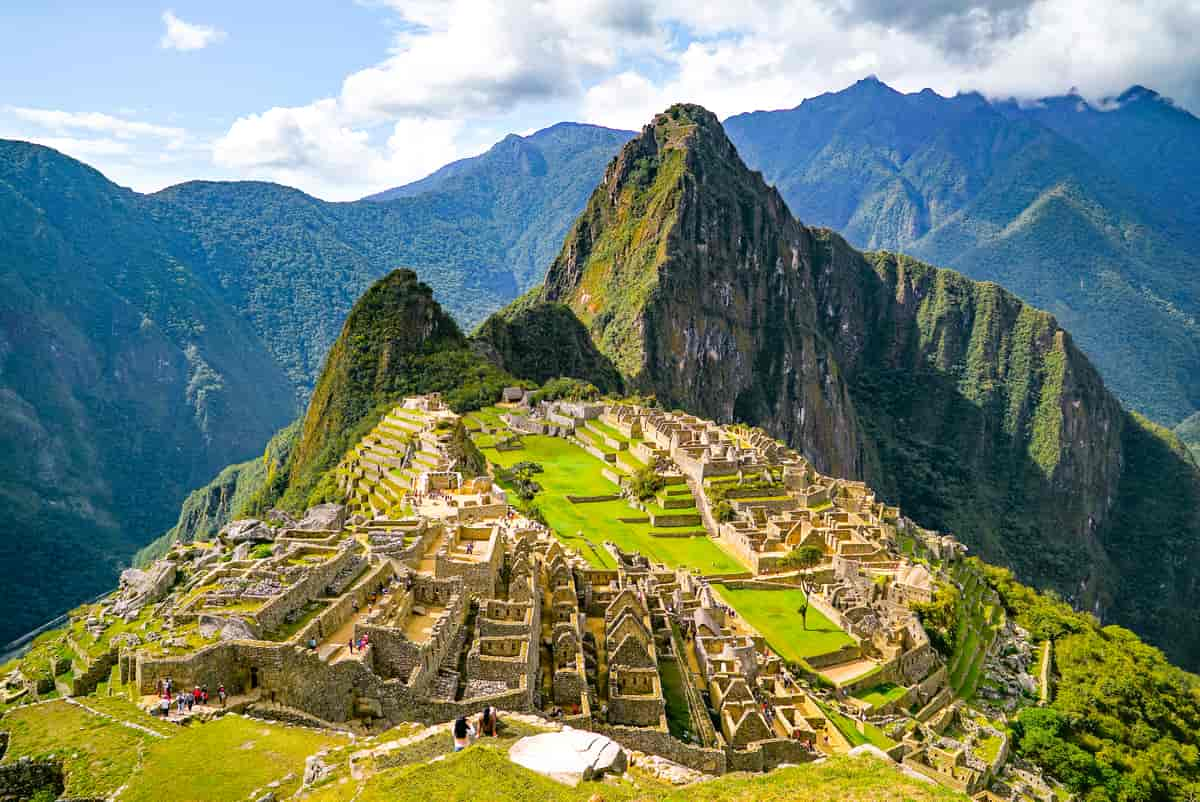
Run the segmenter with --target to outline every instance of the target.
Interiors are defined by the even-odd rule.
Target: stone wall
[[[309,571],[306,576],[277,596],[269,600],[255,612],[254,617],[258,624],[259,632],[269,632],[281,626],[288,614],[301,607],[311,600],[324,595],[326,587],[332,579],[355,555],[355,551],[350,548],[342,550],[334,557]]]
[[[56,797],[62,793],[65,787],[63,765],[60,759],[43,759],[35,760],[26,757],[0,765],[0,802],[21,802],[29,799],[39,792],[48,790]]]
[[[607,736],[628,749],[658,755],[695,770],[714,775],[724,774],[727,770],[727,752],[722,748],[707,748],[681,742],[664,731],[639,727],[628,727],[594,722],[585,728]]]

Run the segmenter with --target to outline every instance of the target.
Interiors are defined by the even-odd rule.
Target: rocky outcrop
[[[122,572],[120,579],[120,588],[117,600],[113,604],[112,612],[119,616],[134,614],[147,604],[155,603],[163,598],[174,583],[177,575],[177,569],[174,562],[164,560],[156,562],[146,570],[128,569]]]
[[[276,532],[258,519],[241,519],[229,523],[220,531],[220,537],[230,544],[274,542]]]
[[[311,531],[340,531],[345,525],[347,510],[343,504],[325,503],[309,508],[302,519],[295,525],[296,529]]]

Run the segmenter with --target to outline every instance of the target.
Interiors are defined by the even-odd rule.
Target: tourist
[[[202,704],[207,705],[209,698],[209,693],[206,685],[201,687],[201,698]]]
[[[480,716],[479,732],[481,736],[490,737],[497,737],[498,711],[490,705],[485,707]]]
[[[308,644],[310,651],[316,651],[317,647],[317,641],[315,637],[310,637]]]
[[[164,696],[159,702],[158,711],[164,719],[168,718],[170,713],[170,699]]]
[[[453,751],[457,752],[461,751],[470,745],[471,739],[475,734],[475,730],[470,724],[465,716],[460,716],[455,721],[453,725]]]
[[[217,691],[219,700],[222,707],[224,707],[226,702],[227,697],[227,693],[225,688],[223,684],[220,684]]]

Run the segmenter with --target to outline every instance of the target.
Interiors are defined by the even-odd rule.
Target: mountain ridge
[[[715,420],[755,423],[801,450],[823,469],[874,483],[924,525],[957,533],[966,543],[1040,585],[1055,587],[1075,603],[1132,626],[1189,664],[1200,654],[1200,633],[1178,616],[1200,595],[1197,572],[1176,567],[1170,549],[1200,552],[1200,523],[1186,498],[1170,508],[1180,533],[1160,536],[1171,548],[1131,547],[1127,534],[1116,529],[1148,513],[1138,500],[1154,470],[1139,459],[1145,475],[1127,480],[1123,467],[1136,449],[1150,450],[1177,479],[1169,492],[1200,500],[1200,477],[1169,435],[1124,412],[1093,366],[1055,319],[999,287],[889,253],[859,254],[834,232],[800,226],[778,193],[742,163],[714,116],[698,107],[682,105],[661,114],[613,161],[549,271],[538,301],[568,304],[634,390]],[[1165,599],[1148,576],[1169,577]]]

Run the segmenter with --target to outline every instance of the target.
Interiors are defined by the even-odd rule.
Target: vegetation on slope
[[[1200,296],[1195,287],[1198,203],[1192,186],[1200,159],[1200,120],[1141,89],[1100,111],[1074,96],[1025,105],[992,103],[975,93],[943,98],[930,91],[904,95],[869,77],[842,91],[810,99],[794,109],[738,115],[724,123],[743,157],[781,191],[792,210],[808,224],[833,227],[859,247],[900,250],[982,280],[997,281],[1032,304],[1052,311],[1072,332],[1122,401],[1155,418],[1172,424],[1200,406]]]
[[[1057,679],[1052,703],[1047,708],[1027,707],[1017,717],[1014,729],[1016,753],[1033,761],[1088,800],[1181,800],[1200,793],[1200,678],[1168,663],[1161,651],[1142,642],[1135,634],[1117,626],[1101,626],[1092,615],[1081,613],[1051,595],[1040,594],[1014,580],[1009,570],[979,564],[1010,614],[1038,640],[1053,639]]]
[[[354,443],[370,430],[387,411],[407,395],[440,392],[451,409],[462,413],[497,401],[504,387],[519,382],[475,353],[455,323],[433,299],[431,289],[408,270],[396,270],[372,286],[355,305],[327,359],[301,427],[299,438],[291,453],[286,474],[264,495],[263,504],[279,496],[283,507],[294,510],[335,497],[330,471]]]
[[[0,539],[0,582],[7,590],[0,604],[0,642],[6,642],[109,586],[131,553],[172,524],[185,495],[225,465],[248,458],[296,412],[290,388],[254,330],[225,305],[166,231],[141,212],[139,196],[104,179],[99,173],[46,147],[0,140],[0,505],[5,511],[5,536]]]

